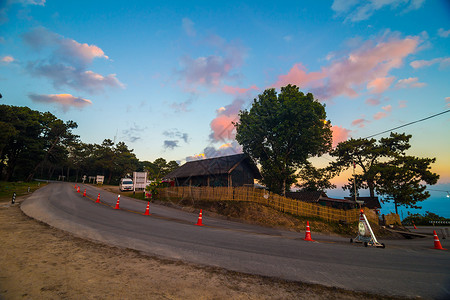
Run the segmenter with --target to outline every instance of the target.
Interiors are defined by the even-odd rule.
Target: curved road
[[[152,255],[156,255],[200,264],[220,267],[235,271],[342,288],[388,295],[450,299],[450,251],[442,251],[431,249],[434,241],[430,238],[405,241],[384,241],[387,245],[386,249],[364,247],[359,244],[349,244],[348,239],[312,234],[316,242],[307,242],[303,240],[304,234],[232,222],[203,214],[203,227],[195,226],[198,215],[163,206],[150,205],[150,216],[143,216],[147,203],[126,197],[120,197],[120,210],[115,210],[117,195],[86,185],[81,185],[81,193],[76,192],[73,185],[66,183],[52,183],[38,190],[21,205],[22,210],[29,216],[81,237],[121,247],[134,249]],[[447,240],[440,240],[445,249],[449,247]],[[99,192],[101,196],[101,203],[94,203]],[[81,195],[86,187],[87,197]]]

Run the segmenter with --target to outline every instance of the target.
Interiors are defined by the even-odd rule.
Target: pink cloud
[[[252,90],[256,90],[260,89],[255,85],[250,86],[252,87],[246,88],[242,88],[225,85],[224,85],[222,89],[222,91],[228,94],[234,95],[239,94],[244,94]]]
[[[109,57],[105,55],[104,51],[96,45],[89,45],[86,43],[80,43],[72,39],[66,38],[43,27],[37,27],[23,35],[23,39],[27,45],[35,50],[39,51],[47,48],[54,49],[52,56],[52,60],[56,59],[59,61],[63,61],[74,65],[77,67],[81,67],[91,63],[96,58],[100,58],[109,59]]]
[[[368,124],[368,121],[366,119],[363,118],[357,119],[351,122],[352,126],[356,126],[360,128],[366,127],[365,126],[367,122]]]
[[[391,105],[387,105],[387,106],[382,107],[383,110],[387,112],[391,112],[392,110],[392,106]]]
[[[403,79],[399,80],[396,84],[395,86],[398,88],[410,88],[410,87],[414,88],[418,88],[426,86],[426,83],[424,83],[418,82],[418,78],[416,77],[409,77],[411,78]]]
[[[410,65],[412,67],[415,69],[432,66],[433,65],[438,63],[440,68],[444,68],[450,65],[450,57],[440,57],[442,58],[437,58],[430,60],[416,60],[411,62]]]
[[[349,138],[349,133],[350,135],[351,130],[346,129],[342,127],[335,125],[333,125],[331,129],[333,134],[333,136],[332,147],[336,147],[338,143],[345,141]]]
[[[277,88],[290,84],[294,84],[301,88],[307,87],[311,84],[317,86],[323,85],[319,81],[327,76],[321,72],[317,72],[307,73],[305,67],[300,63],[294,65],[286,75],[279,75],[277,82],[273,86]]]
[[[450,107],[450,97],[446,97],[445,100],[447,105],[445,106]]]
[[[302,64],[295,64],[286,75],[280,75],[273,86],[278,87],[286,85],[289,83],[295,84],[302,88],[309,88],[312,93],[321,100],[328,100],[338,96],[343,96],[354,97],[359,96],[359,91],[370,83],[370,87],[382,91],[393,79],[387,76],[392,69],[401,67],[405,58],[416,51],[419,41],[419,37],[409,37],[402,39],[396,37],[392,37],[386,41],[382,41],[376,44],[374,44],[370,41],[343,58],[332,61],[329,66],[323,67],[320,72],[312,72],[308,73]]]
[[[376,113],[373,117],[375,120],[377,120],[387,117],[387,113],[385,112],[380,112]]]
[[[11,56],[7,55],[7,56],[2,57],[0,61],[6,64],[8,64],[16,60]]]
[[[236,80],[240,75],[236,70],[242,65],[246,50],[237,43],[232,42],[228,43],[222,38],[216,35],[212,35],[203,41],[203,42],[215,48],[215,52],[221,53],[218,55],[211,55],[194,58],[187,56],[182,57],[180,61],[181,68],[177,71],[179,78],[179,82],[186,90],[197,91],[198,87],[213,89],[219,88],[225,80]]]
[[[366,100],[365,103],[371,106],[376,106],[380,104],[382,102],[378,99],[372,98],[370,98]]]
[[[234,139],[236,134],[234,125],[231,123],[239,121],[239,112],[242,108],[244,101],[239,99],[235,99],[231,104],[224,107],[219,108],[217,111],[217,116],[211,121],[210,125],[212,132],[210,135],[210,139],[214,141],[223,141],[221,142],[232,140]]]
[[[376,78],[368,83],[367,86],[371,93],[378,93],[376,94],[382,93],[387,90],[395,79],[395,77],[379,77],[381,78]]]
[[[28,94],[29,98],[34,102],[45,103],[52,104],[53,103],[58,105],[64,112],[68,111],[71,107],[82,108],[92,104],[92,101],[79,97],[75,97],[70,94],[52,94],[48,95]]]

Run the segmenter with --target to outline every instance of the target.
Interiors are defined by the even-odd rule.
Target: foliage
[[[357,181],[360,185],[356,188],[369,188],[371,198],[375,196],[375,192],[376,182],[379,176],[378,165],[385,159],[391,159],[399,155],[403,155],[406,150],[410,148],[409,140],[411,135],[391,133],[389,138],[382,138],[378,143],[376,139],[366,139],[362,138],[356,139],[352,139],[339,143],[329,154],[337,159],[330,165],[330,169],[336,174],[351,167],[358,166],[361,168],[363,173]],[[347,185],[347,189],[351,190]]]
[[[300,182],[296,185],[303,191],[324,191],[328,189],[333,189],[337,187],[329,181],[332,177],[332,173],[326,168],[318,169],[313,166],[309,163],[301,169],[298,175]]]
[[[378,141],[374,139],[352,139],[338,144],[336,148],[329,154],[337,158],[336,162],[331,163],[329,169],[337,174],[340,172],[353,166],[359,166],[362,170],[362,174],[356,175],[356,184],[357,190],[367,188],[369,189],[371,198],[375,196],[375,191],[380,195],[386,196],[384,201],[394,201],[397,213],[397,207],[401,205],[415,208],[417,202],[423,201],[429,197],[429,193],[425,191],[426,187],[423,183],[430,184],[435,184],[440,176],[430,171],[430,165],[435,162],[435,159],[427,158],[420,158],[406,155],[406,151],[411,147],[409,142],[411,135],[392,133],[388,138],[382,138]],[[349,184],[345,185],[343,189],[348,189],[354,197],[353,179],[349,179]]]
[[[326,118],[325,107],[317,101],[311,93],[305,95],[294,85],[282,87],[279,95],[273,88],[267,89],[254,100],[250,110],[239,111],[240,120],[234,124],[236,128],[236,139],[243,147],[243,151],[261,165],[263,181],[271,191],[283,194],[296,179],[295,170],[306,163],[309,157],[323,154],[331,148],[332,135],[329,122],[324,122]]]
[[[426,187],[424,183],[432,185],[438,183],[439,175],[430,171],[431,167],[430,164],[435,162],[435,159],[425,158],[421,158],[410,156],[399,156],[393,160],[379,165],[378,168],[380,175],[377,184],[377,193],[381,195],[387,195],[387,201],[393,201],[397,212],[397,207],[401,205],[413,208],[422,208],[415,204],[426,199],[430,196],[429,191],[425,191]]]
[[[405,218],[402,222],[404,224],[426,225],[430,225],[430,221],[450,221],[450,219],[445,218],[438,215],[434,213],[427,211],[424,215],[418,214],[412,214]],[[435,224],[438,225],[438,224],[439,223]]]
[[[144,162],[146,163],[144,169],[144,170],[148,172],[149,179],[154,180],[160,180],[166,175],[173,171],[179,167],[178,163],[175,161],[171,161],[167,162],[166,160],[162,158],[157,158],[153,163],[149,162]]]
[[[2,132],[0,135],[0,175],[7,181],[17,179],[22,180],[26,179],[31,180],[38,168],[47,165],[51,166],[62,163],[66,157],[65,153],[67,144],[78,137],[70,132],[78,125],[72,121],[64,122],[48,112],[44,113],[32,110],[27,107],[20,107],[4,105],[0,105],[0,123],[2,126]]]

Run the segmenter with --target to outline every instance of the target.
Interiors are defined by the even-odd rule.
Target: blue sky
[[[28,107],[42,111],[50,111],[63,120],[74,120],[80,126],[74,131],[86,143],[100,143],[107,138],[128,143],[140,160],[154,160],[159,157],[183,162],[196,156],[237,153],[241,149],[234,140],[232,121],[236,120],[239,110],[249,108],[253,99],[266,88],[295,84],[304,92],[312,92],[325,106],[333,128],[335,143],[351,138],[365,137],[450,109],[450,5],[448,1],[414,0],[330,1],[146,1],[99,1],[3,0],[0,4],[0,91],[3,95],[1,103]],[[433,169],[441,175],[439,188],[450,190],[450,164],[449,145],[450,113],[399,130],[413,135],[411,155],[436,157],[437,161]],[[313,160],[317,166],[328,164],[327,158]],[[336,182],[344,182],[348,176],[342,175]]]

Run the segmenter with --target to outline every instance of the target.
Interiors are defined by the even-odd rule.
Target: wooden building
[[[261,179],[261,175],[257,167],[250,157],[245,154],[237,154],[233,155],[206,159],[202,159],[188,162],[178,168],[164,177],[167,180],[173,180],[177,186],[199,186],[222,187],[234,187],[248,185],[253,185],[255,179]]]

